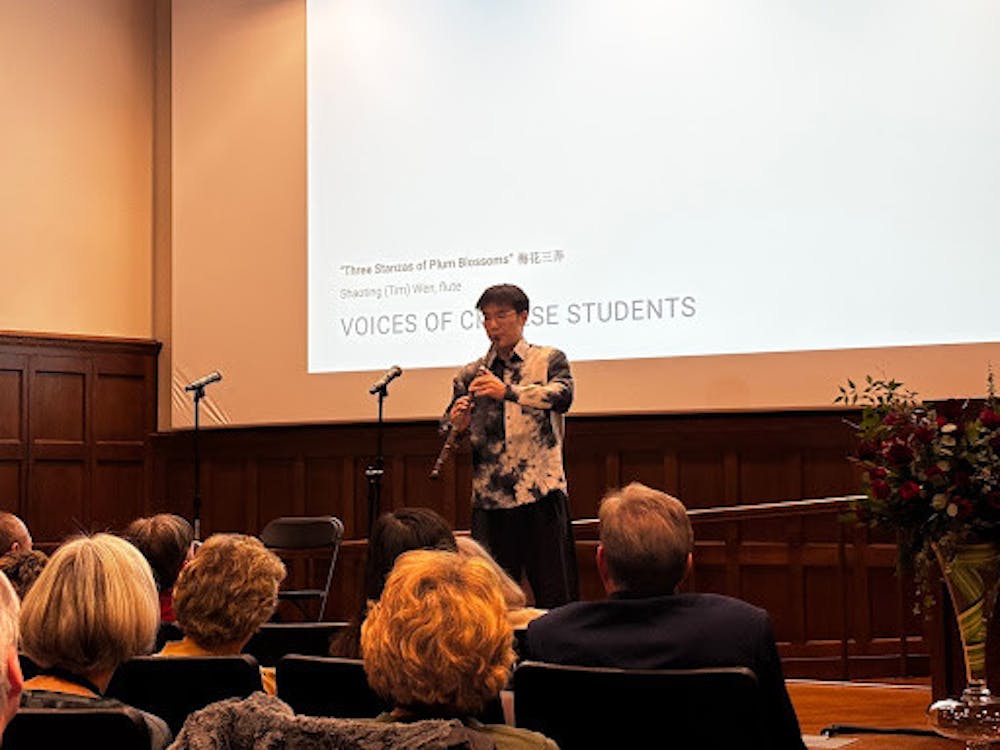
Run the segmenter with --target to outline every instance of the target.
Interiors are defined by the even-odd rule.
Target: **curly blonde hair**
[[[178,627],[198,645],[209,651],[246,640],[270,618],[276,606],[279,586],[286,574],[285,566],[277,556],[266,548],[258,538],[240,534],[217,534],[210,537],[181,571],[174,589],[174,610]]]
[[[396,705],[439,716],[462,716],[478,714],[489,701],[495,699],[507,682],[514,659],[512,630],[507,620],[505,603],[497,574],[482,560],[465,558],[453,552],[421,550],[404,553],[397,560],[379,600],[371,603],[360,637],[366,675],[373,690]]]
[[[24,598],[20,620],[22,647],[32,661],[44,668],[58,667],[80,675],[113,669],[134,656],[147,653],[152,649],[159,624],[159,601],[153,575],[147,561],[133,545],[122,539],[105,533],[72,539],[58,548]]]

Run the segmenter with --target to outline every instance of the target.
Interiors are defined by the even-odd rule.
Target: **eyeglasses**
[[[515,310],[506,310],[491,315],[483,314],[483,322],[484,324],[492,322],[504,323],[505,322],[517,314]]]

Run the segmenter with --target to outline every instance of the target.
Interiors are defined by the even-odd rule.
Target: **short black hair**
[[[517,313],[528,311],[529,307],[529,300],[526,294],[520,287],[510,284],[502,284],[489,287],[482,294],[475,305],[481,312],[486,305],[495,305],[499,307],[511,307]]]

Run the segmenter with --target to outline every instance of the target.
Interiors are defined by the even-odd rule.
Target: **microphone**
[[[214,371],[192,382],[185,386],[185,391],[196,391],[201,389],[208,385],[222,380],[222,374],[218,371]]]
[[[385,389],[388,384],[393,380],[402,375],[402,369],[397,365],[395,365],[384,373],[383,376],[372,385],[369,391],[370,394],[375,394]]]

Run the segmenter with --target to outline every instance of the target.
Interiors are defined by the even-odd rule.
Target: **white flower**
[[[946,511],[948,516],[953,517],[957,516],[958,512],[958,506],[954,503],[948,503]]]
[[[932,506],[935,510],[939,511],[945,508],[947,504],[947,496],[942,493],[937,493],[932,499]]]
[[[944,435],[940,440],[942,446],[955,446],[957,441],[955,437],[948,435]]]
[[[945,460],[938,460],[936,466],[943,471],[948,471],[951,465],[949,461]]]
[[[949,422],[941,427],[940,431],[944,434],[952,433],[957,430],[957,425]]]

